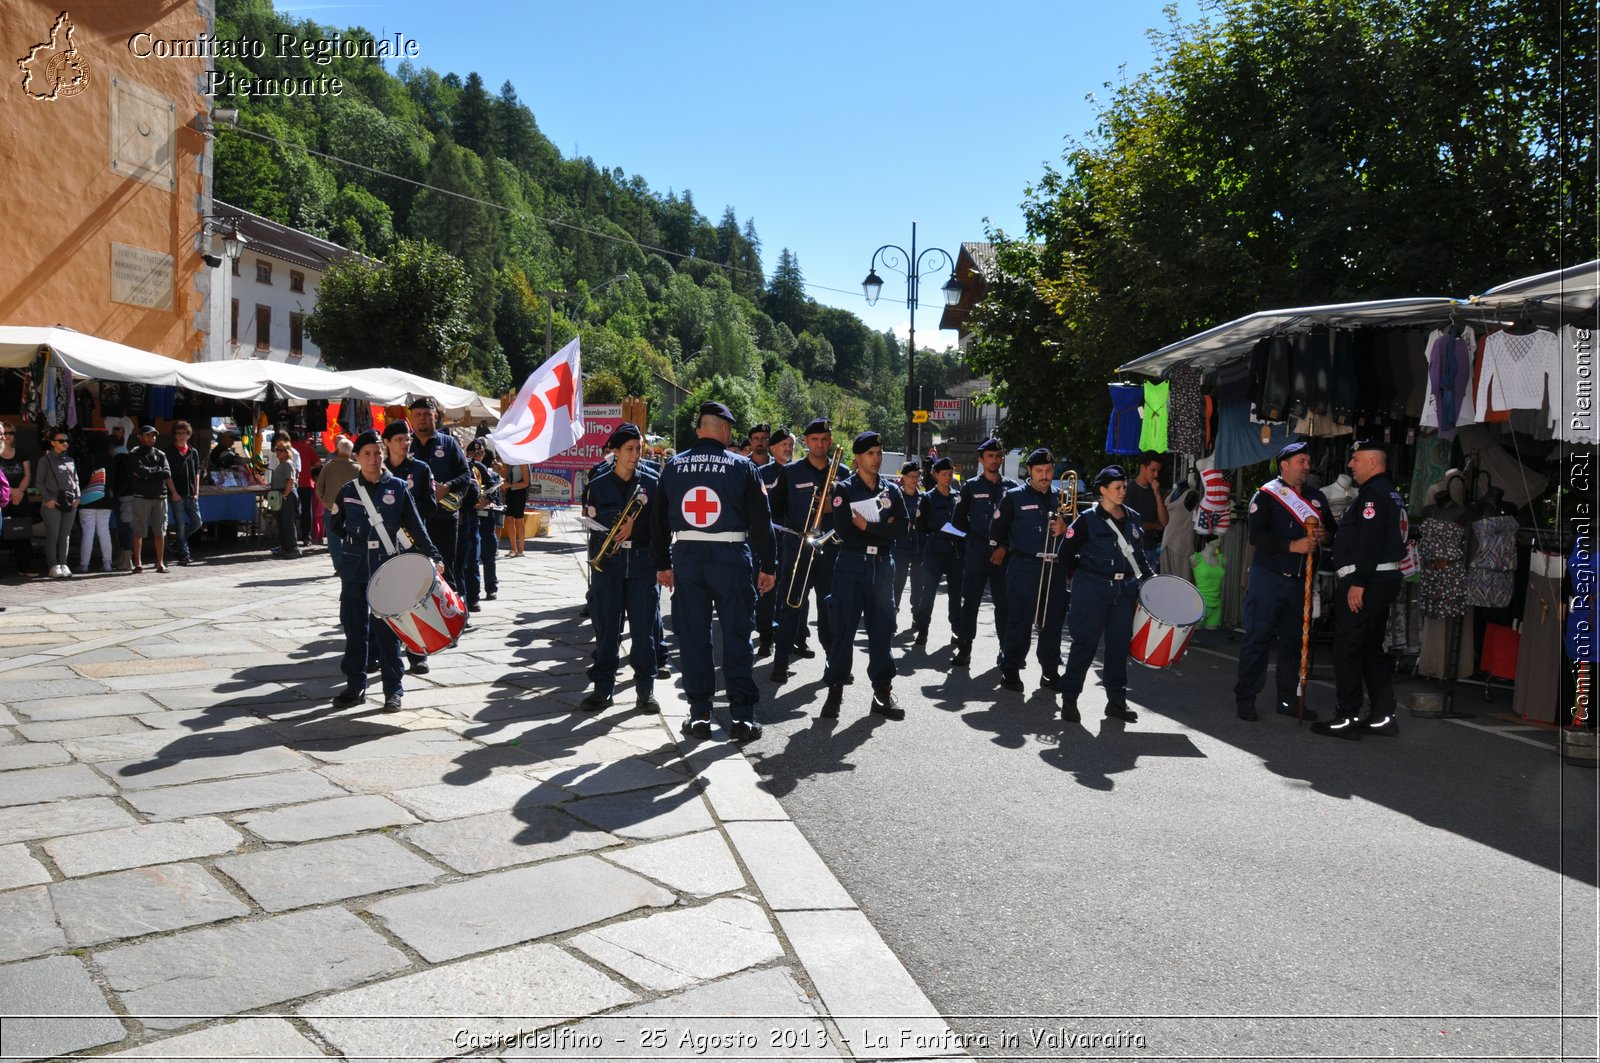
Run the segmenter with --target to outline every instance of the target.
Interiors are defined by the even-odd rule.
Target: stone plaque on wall
[[[113,78],[111,91],[110,168],[114,173],[171,190],[176,188],[175,171],[176,125],[174,100],[123,78]]]
[[[155,309],[171,310],[173,306],[174,278],[174,256],[132,246],[112,242],[111,248],[111,300],[118,302]]]

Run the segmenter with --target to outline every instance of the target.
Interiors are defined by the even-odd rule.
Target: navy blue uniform
[[[347,643],[340,667],[352,691],[365,690],[370,640],[375,641],[385,697],[401,694],[403,670],[399,639],[387,624],[371,616],[366,593],[371,576],[388,557],[356,486],[364,486],[392,543],[401,549],[400,531],[404,529],[412,544],[401,552],[420,552],[441,563],[443,559],[428,533],[405,482],[385,470],[376,483],[369,482],[363,473],[341,487],[337,497],[339,511],[334,532],[342,536],[340,615]]]
[[[469,463],[461,446],[449,433],[437,431],[425,442],[420,435],[412,435],[411,453],[422,460],[430,467],[435,484],[443,484],[451,491],[465,494],[471,482]],[[459,572],[456,566],[456,556],[460,513],[436,507],[435,511],[425,518],[428,533],[444,558],[449,585],[459,592],[462,586]]]
[[[1028,483],[1006,492],[991,527],[988,549],[1006,548],[1005,573],[1009,611],[1002,634],[1000,662],[1002,669],[1016,674],[1023,670],[1038,606],[1037,597],[1046,593],[1048,600],[1035,652],[1044,676],[1053,681],[1061,674],[1061,645],[1068,600],[1065,571],[1054,559],[1061,542],[1050,535],[1049,525],[1057,513],[1061,495],[1053,489],[1041,493]]]
[[[1333,549],[1336,574],[1334,660],[1339,716],[1352,719],[1360,715],[1364,688],[1373,719],[1393,715],[1393,664],[1384,647],[1389,610],[1403,583],[1398,567],[1405,555],[1408,530],[1405,503],[1386,474],[1381,472],[1366,480],[1343,514]],[[1363,600],[1359,612],[1349,609],[1348,589],[1363,587]]]
[[[969,544],[964,554],[962,586],[962,621],[957,637],[970,643],[975,638],[978,613],[986,585],[993,600],[997,633],[1005,631],[1008,605],[1003,567],[990,563],[990,552],[986,547],[992,520],[1004,493],[1019,485],[1014,479],[1002,476],[993,481],[982,474],[963,483],[952,524],[966,533]]]
[[[1128,653],[1141,582],[1149,573],[1140,555],[1143,541],[1142,519],[1136,511],[1124,506],[1124,517],[1115,519],[1099,504],[1079,515],[1069,528],[1058,555],[1058,563],[1074,568],[1067,622],[1071,643],[1065,672],[1058,688],[1069,705],[1076,702],[1103,636],[1105,642],[1103,679],[1109,703],[1121,702],[1126,696]],[[1115,523],[1139,564],[1136,568],[1122,551],[1112,528]]]
[[[755,628],[757,637],[764,640],[770,640],[775,633],[777,609],[777,603],[780,597],[779,589],[776,587],[764,595],[758,595],[757,599]],[[773,458],[763,465],[757,466],[758,473],[768,493],[769,505],[769,517],[773,517],[773,532],[775,537],[781,534],[775,519],[771,512],[771,491],[781,473],[783,465]]]
[[[610,527],[637,493],[644,506],[628,535],[592,578],[588,599],[597,637],[589,675],[595,694],[606,698],[614,694],[624,616],[631,634],[630,662],[634,671],[636,696],[641,700],[652,694],[657,664],[655,634],[660,610],[655,563],[650,554],[655,509],[659,499],[659,480],[640,463],[631,479],[623,479],[614,468],[593,480],[588,493],[594,519]]]
[[[438,511],[437,500],[433,490],[434,479],[429,464],[410,454],[398,466],[387,459],[387,447],[384,467],[386,472],[406,482],[408,491],[425,527],[428,520]],[[426,659],[426,655],[416,653],[405,647],[405,655],[414,666]],[[369,648],[369,658],[375,659],[375,646]]]
[[[923,550],[920,560],[923,573],[920,593],[914,594],[913,627],[920,632],[926,631],[941,581],[945,582],[948,602],[948,617],[952,638],[959,637],[961,622],[962,540],[941,530],[945,525],[953,523],[958,497],[955,491],[946,494],[935,488],[922,492],[916,516],[916,527],[923,540]]]
[[[497,500],[501,479],[486,463],[468,459],[472,475],[472,482],[462,506],[456,566],[463,583],[460,591],[470,606],[478,604],[482,593],[497,594],[497,575],[495,567],[496,531],[495,527],[496,511],[478,506],[487,499]]]
[[[818,609],[818,636],[825,656],[832,644],[833,634],[826,598],[831,591],[837,546],[831,541],[818,548],[805,547],[812,555],[807,592],[798,608],[789,607],[790,582],[796,572],[797,561],[802,570],[805,566],[801,536],[818,491],[827,475],[828,463],[819,468],[806,457],[784,465],[770,492],[770,503],[773,521],[785,530],[778,537],[778,581],[776,586],[778,634],[774,659],[775,669],[785,664],[791,649],[801,649],[806,641],[806,625],[811,596],[815,596]],[[818,531],[828,527],[825,519]]]
[[[909,514],[900,485],[882,477],[870,486],[858,471],[835,483],[824,527],[833,527],[839,546],[833,574],[833,589],[828,601],[835,638],[829,649],[824,684],[846,686],[851,680],[854,634],[864,619],[868,641],[868,678],[876,692],[891,685],[895,672],[890,645],[894,630],[894,571],[893,546],[909,529]],[[852,504],[876,499],[880,518],[862,530],[854,524]]]
[[[683,684],[692,719],[709,719],[715,683],[712,637],[713,609],[722,626],[724,679],[732,720],[753,720],[758,695],[752,672],[754,591],[751,569],[774,573],[773,546],[766,497],[755,466],[746,458],[728,453],[716,439],[702,437],[689,449],[674,455],[664,466],[650,547],[657,572],[671,569],[674,580],[674,624],[682,662]]]
[[[1290,552],[1289,543],[1306,537],[1305,525],[1277,498],[1263,488],[1251,498],[1248,516],[1249,539],[1254,549],[1244,604],[1244,634],[1240,649],[1235,694],[1236,702],[1252,704],[1265,684],[1270,645],[1275,633],[1278,639],[1276,685],[1279,707],[1295,703],[1297,694],[1305,598],[1305,555]],[[1329,505],[1320,491],[1308,488],[1298,493],[1314,510],[1325,533],[1324,548],[1332,539]]]
[[[920,596],[922,577],[920,560],[926,538],[916,525],[922,498],[920,491],[906,494],[902,487],[901,492],[908,516],[908,524],[903,536],[895,540],[892,549],[895,564],[894,603],[896,618],[901,604],[904,600],[908,577],[910,580],[912,609],[915,613],[915,603]]]

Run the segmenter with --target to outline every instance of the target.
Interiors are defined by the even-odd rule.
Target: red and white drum
[[[1175,575],[1157,575],[1146,580],[1140,590],[1138,607],[1134,619],[1134,632],[1129,652],[1135,661],[1152,668],[1168,668],[1181,660],[1195,627],[1205,616],[1204,600],[1194,585]]]
[[[372,576],[368,585],[368,603],[374,615],[385,621],[406,647],[414,653],[429,654],[454,644],[466,625],[466,610],[463,601],[438,575],[433,562],[423,554],[401,553],[384,562]]]

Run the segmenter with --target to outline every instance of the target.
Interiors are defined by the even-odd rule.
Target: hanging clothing
[[[1450,630],[1451,624],[1459,624],[1461,629],[1459,653],[1456,662],[1455,674],[1457,679],[1470,677],[1477,668],[1473,642],[1474,617],[1472,608],[1468,605],[1460,620],[1424,616],[1422,625],[1421,646],[1417,662],[1417,670],[1420,675],[1437,679],[1446,678]]]
[[[1483,355],[1483,367],[1474,399],[1480,408],[1537,409],[1550,398],[1550,388],[1560,386],[1560,344],[1555,334],[1547,330],[1539,329],[1527,334],[1517,334],[1503,329],[1487,337]],[[1552,409],[1560,407],[1561,399],[1558,395],[1549,403]]]
[[[1171,451],[1196,456],[1207,454],[1205,399],[1202,392],[1203,373],[1199,368],[1191,366],[1179,366],[1170,371],[1169,420],[1167,442]]]
[[[1192,557],[1195,550],[1195,538],[1191,512],[1188,502],[1190,488],[1185,484],[1180,484],[1167,501],[1169,521],[1161,533],[1159,564],[1161,574],[1177,576],[1193,582]]]
[[[1419,529],[1419,553],[1423,566],[1419,592],[1419,601],[1423,615],[1430,617],[1453,618],[1463,616],[1467,603],[1467,576],[1466,567],[1467,527],[1444,517],[1433,516],[1423,520]]]
[[[1330,405],[1330,412],[1336,423],[1353,427],[1355,422],[1358,391],[1354,360],[1354,335],[1348,330],[1340,330],[1333,334],[1331,359],[1332,363],[1332,383]]]
[[[1106,437],[1105,450],[1108,454],[1128,455],[1140,453],[1139,442],[1142,428],[1140,415],[1144,394],[1143,386],[1135,384],[1110,384],[1111,414]]]
[[[1225,532],[1232,522],[1231,507],[1232,483],[1228,473],[1220,469],[1214,468],[1200,471],[1201,485],[1200,497],[1191,522],[1194,535],[1218,536]]]
[[[1483,608],[1502,608],[1511,603],[1517,559],[1515,539],[1518,524],[1514,516],[1497,516],[1482,517],[1471,525],[1471,558],[1467,578],[1468,600],[1473,606]]]
[[[1501,443],[1504,433],[1481,424],[1462,426],[1458,434],[1458,441],[1464,455],[1476,457],[1478,468],[1488,474],[1491,483],[1503,490],[1505,502],[1517,510],[1529,505],[1533,500],[1542,496],[1548,483],[1548,477],[1521,464]]]
[[[1286,420],[1288,414],[1290,383],[1290,360],[1291,346],[1287,336],[1273,336],[1258,341],[1252,354],[1251,365],[1253,377],[1251,394],[1255,417],[1260,421],[1275,422]]]
[[[1562,641],[1561,623],[1562,583],[1565,572],[1565,559],[1558,555],[1535,550],[1530,561],[1530,578],[1522,616],[1521,636],[1512,705],[1513,712],[1527,719],[1549,723],[1563,719],[1566,713],[1561,705]]]
[[[1170,383],[1166,381],[1143,383],[1142,425],[1139,440],[1139,450],[1163,454],[1168,451],[1169,399]]]
[[[1194,583],[1201,595],[1205,610],[1202,625],[1207,630],[1217,629],[1222,623],[1222,602],[1225,568],[1221,553],[1215,543],[1196,553],[1190,558]]]
[[[1267,460],[1293,440],[1286,424],[1272,425],[1265,442],[1261,436],[1263,425],[1251,420],[1249,394],[1252,379],[1249,366],[1239,363],[1218,370],[1218,430],[1214,459],[1218,469],[1233,469]]]
[[[1420,426],[1438,428],[1440,437],[1446,440],[1453,439],[1457,425],[1475,422],[1474,394],[1471,386],[1475,336],[1471,328],[1463,328],[1459,336],[1452,336],[1449,330],[1436,330],[1428,335],[1426,342],[1428,354],[1428,383],[1419,420]]]
[[[1428,493],[1429,489],[1442,482],[1449,467],[1452,450],[1450,443],[1433,434],[1426,434],[1417,439],[1415,450],[1415,459],[1410,480],[1410,500],[1408,506],[1408,514],[1413,521],[1420,519],[1422,510],[1431,503]]]

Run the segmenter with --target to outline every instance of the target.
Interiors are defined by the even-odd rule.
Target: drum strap
[[[396,547],[363,483],[359,475],[355,481],[358,494],[369,516],[370,521],[373,527],[377,532],[386,553],[391,556],[397,553]]]
[[[1141,578],[1147,575],[1145,565],[1140,561],[1122,533],[1115,520],[1103,512],[1102,519],[1112,531],[1117,541],[1120,550],[1132,568],[1135,578]]]

